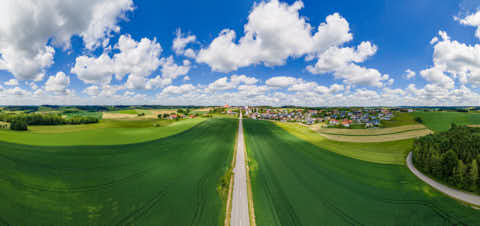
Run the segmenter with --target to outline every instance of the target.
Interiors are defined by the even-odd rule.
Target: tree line
[[[64,118],[59,114],[48,114],[30,113],[28,114],[0,114],[0,121],[2,121],[10,123],[10,128],[13,130],[27,130],[27,126],[32,125],[65,125],[69,124],[70,125],[87,124],[98,123],[99,119],[95,117],[80,116],[76,116],[68,118]]]
[[[456,126],[454,123],[447,132],[437,133],[420,138],[415,141],[413,147],[413,162],[418,169],[427,174],[445,183],[457,188],[474,192],[480,194],[479,166],[480,160],[480,141],[479,130],[476,128],[471,128],[464,126]]]

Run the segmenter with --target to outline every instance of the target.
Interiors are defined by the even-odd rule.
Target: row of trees
[[[418,139],[414,142],[413,151],[413,162],[418,169],[454,187],[478,193],[480,193],[479,165],[480,163],[480,136],[476,135],[478,129],[461,126],[457,126],[453,124],[449,131],[426,136]]]
[[[98,123],[99,119],[95,117],[76,116],[69,118],[65,118],[58,114],[47,114],[32,113],[28,114],[0,114],[0,121],[9,122],[12,129],[14,123],[18,123],[23,124],[23,121],[27,125],[61,125],[70,124],[74,125],[81,124],[85,124]]]

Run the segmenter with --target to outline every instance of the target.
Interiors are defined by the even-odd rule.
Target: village
[[[403,111],[411,112],[414,110],[408,109],[398,109],[376,108],[334,109],[299,109],[277,108],[249,107],[244,107],[245,113],[245,117],[257,120],[275,120],[285,122],[297,122],[309,125],[316,124],[321,124],[325,127],[342,128],[370,128],[379,127],[382,125],[382,121],[391,121],[395,116],[394,112]]]

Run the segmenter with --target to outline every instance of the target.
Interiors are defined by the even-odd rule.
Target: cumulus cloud
[[[466,17],[462,19],[456,18],[456,20],[460,21],[460,23],[464,25],[476,27],[477,29],[475,35],[476,37],[480,39],[480,10],[477,11],[477,12],[467,16]]]
[[[197,62],[208,64],[213,70],[223,72],[230,72],[239,68],[257,64],[263,64],[269,66],[283,65],[288,57],[300,57],[306,54],[312,54],[321,52],[332,46],[336,46],[352,40],[352,35],[349,31],[349,24],[344,18],[337,13],[330,15],[326,18],[326,22],[321,24],[315,29],[305,20],[307,19],[299,14],[299,10],[303,8],[303,3],[298,1],[290,5],[286,3],[282,3],[277,0],[273,0],[266,2],[256,3],[248,17],[248,22],[244,27],[244,33],[237,43],[235,31],[227,29],[223,30],[218,37],[213,40],[207,48],[200,50],[197,57]]]
[[[77,35],[81,37],[88,49],[93,49],[100,44],[113,32],[119,32],[120,28],[116,25],[119,19],[123,17],[127,11],[133,10],[133,0],[87,0],[83,1],[65,0],[40,1],[30,0],[21,1],[11,0],[5,0],[0,2],[0,69],[9,71],[19,80],[38,80],[43,77],[44,69],[52,65],[55,53],[54,46],[69,49],[71,36]]]
[[[173,41],[172,48],[177,55],[184,55],[191,58],[195,58],[195,53],[193,49],[189,48],[190,49],[185,49],[187,45],[196,41],[196,36],[194,35],[184,35],[180,29],[178,29],[176,33],[176,37]]]
[[[196,90],[196,87],[191,84],[183,84],[185,85],[177,86],[172,85],[165,88],[164,88],[160,94],[160,96],[177,95],[188,93],[193,91]]]
[[[362,63],[369,57],[375,54],[377,50],[377,47],[369,42],[363,42],[355,48],[345,47],[342,48],[338,47],[331,47],[323,53],[318,56],[316,64],[314,65],[307,66],[307,70],[314,74],[334,73],[335,78],[343,80],[346,84],[355,85],[360,85],[382,87],[384,81],[389,79],[389,75],[382,75],[378,70],[364,67],[358,65],[355,63]]]
[[[111,57],[106,51],[98,57],[81,56],[77,57],[74,67],[71,70],[72,73],[77,74],[78,78],[86,83],[102,84],[106,84],[110,83],[113,75],[119,80],[128,75],[128,79],[127,83],[128,87],[133,88],[144,89],[147,82],[146,77],[153,73],[160,65],[164,65],[165,72],[171,77],[184,73],[185,69],[177,67],[172,63],[173,59],[162,60],[159,58],[162,51],[160,44],[155,39],[151,40],[143,37],[139,42],[132,39],[130,35],[121,35],[114,49],[120,51]]]
[[[17,80],[15,79],[11,79],[9,80],[5,82],[4,81],[4,85],[9,86],[18,86],[19,84]]]
[[[411,69],[407,69],[405,72],[405,78],[407,79],[411,79],[415,77],[416,76],[416,72],[412,71]]]
[[[296,82],[297,84],[298,79],[294,77],[282,76],[276,76],[278,77],[273,77],[269,79],[266,81],[266,85],[277,88],[284,88],[295,84]]]
[[[447,33],[443,31],[439,31],[439,41],[434,44],[434,56],[433,54],[434,69],[423,72],[428,76],[427,80],[430,79],[440,80],[449,84],[445,84],[451,87],[452,79],[447,76],[450,75],[454,78],[458,78],[462,84],[470,84],[476,86],[480,85],[480,44],[470,45],[453,40],[451,40]]]
[[[98,86],[94,85],[92,86],[90,86],[85,89],[84,92],[85,93],[90,96],[96,96],[100,94],[101,90]]]
[[[69,86],[70,82],[70,78],[63,72],[59,72],[54,76],[50,76],[45,84],[45,90],[47,91],[54,92],[58,94],[63,94],[67,93],[67,87]]]
[[[249,85],[253,85],[257,83],[258,81],[256,78],[252,77],[248,77],[245,75],[232,75],[229,80],[228,77],[223,77],[209,84],[207,88],[206,89],[207,92],[211,92],[227,90],[238,88],[240,84]]]

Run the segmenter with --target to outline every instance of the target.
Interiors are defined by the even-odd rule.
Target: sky
[[[356,1],[349,0],[323,1],[306,0],[302,1],[280,0],[253,1],[249,0],[225,1],[221,0],[199,1],[188,0],[166,1],[124,0],[55,0],[47,1],[25,0],[2,0],[0,4],[0,105],[144,105],[222,105],[375,106],[480,106],[480,2],[473,0],[444,1],[426,0],[408,0],[400,1],[378,0]]]

